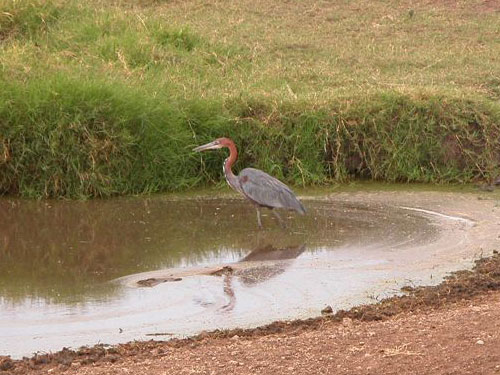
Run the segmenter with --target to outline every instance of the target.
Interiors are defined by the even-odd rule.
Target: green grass
[[[181,2],[146,1],[6,0],[0,4],[0,189],[1,193],[35,197],[64,197],[79,198],[178,190],[221,181],[222,153],[192,154],[191,147],[221,136],[232,136],[243,151],[237,168],[253,165],[292,183],[303,185],[320,184],[357,178],[390,181],[456,183],[490,179],[498,174],[500,128],[500,20],[494,4],[486,5],[478,0],[448,4],[397,1],[325,2],[204,1],[192,0]]]

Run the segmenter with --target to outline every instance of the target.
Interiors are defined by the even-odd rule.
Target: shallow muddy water
[[[111,344],[137,339],[180,337],[218,328],[249,327],[280,319],[300,318],[318,315],[322,307],[346,308],[379,296],[395,293],[404,282],[428,282],[439,273],[434,262],[440,262],[441,251],[466,244],[475,220],[432,210],[427,207],[387,203],[389,199],[317,199],[303,201],[309,213],[305,216],[285,215],[288,228],[282,229],[271,214],[263,216],[264,231],[257,230],[255,210],[242,199],[203,198],[175,199],[156,197],[83,202],[0,200],[0,355],[23,356],[38,351],[55,351],[65,346],[76,347],[101,343]]]

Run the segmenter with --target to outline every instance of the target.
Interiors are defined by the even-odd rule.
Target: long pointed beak
[[[207,150],[220,148],[220,146],[218,142],[214,141],[203,145],[199,146],[193,149],[193,151],[198,152],[204,151]]]

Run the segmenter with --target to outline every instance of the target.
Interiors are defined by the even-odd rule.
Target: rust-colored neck
[[[235,145],[232,140],[225,138],[224,146],[228,147],[230,152],[229,157],[225,160],[224,165],[224,173],[227,181],[230,186],[237,191],[241,191],[241,187],[239,183],[238,179],[233,173],[231,168],[237,158],[237,150]]]
[[[238,155],[236,147],[233,141],[229,139],[227,139],[225,143],[225,146],[229,148],[230,153],[229,157],[225,160],[224,167],[227,174],[233,174],[231,169],[233,165],[236,160]]]

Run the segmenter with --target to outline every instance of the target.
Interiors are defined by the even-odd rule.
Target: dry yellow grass
[[[269,98],[274,101],[305,101],[311,106],[320,105],[337,97],[391,90],[407,93],[423,92],[433,94],[440,92],[460,96],[466,95],[498,96],[500,79],[499,4],[482,0],[462,1],[393,0],[379,1],[284,1],[244,0],[236,2],[228,0],[144,1],[138,3],[127,0],[111,2],[94,0],[82,4],[69,0],[60,0],[58,21],[44,28],[42,33],[29,41],[19,39],[3,45],[0,55],[0,64],[5,72],[33,72],[34,67],[45,71],[64,70],[103,75],[109,78],[144,86],[151,92],[168,91],[171,96],[182,98],[229,98],[241,95]],[[198,42],[188,54],[163,48],[154,37],[162,30],[187,30]]]
[[[242,47],[249,52],[244,57],[245,64],[237,64],[220,56],[220,67],[216,72],[217,82],[213,82],[213,77],[197,81],[205,95],[234,95],[242,92],[287,100],[303,99],[311,103],[320,103],[335,97],[391,89],[406,92],[423,91],[433,93],[445,91],[458,95],[476,94],[490,95],[500,81],[499,5],[487,4],[483,1],[369,1],[283,1],[245,0],[236,2],[220,0],[190,0],[167,2],[152,8],[134,9],[147,15],[154,14],[175,25],[188,25],[195,32],[213,42]]]

